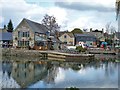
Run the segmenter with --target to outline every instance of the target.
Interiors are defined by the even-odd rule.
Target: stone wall
[[[20,49],[22,50],[11,49],[5,48],[7,49],[2,49],[2,56],[14,56],[27,57],[25,56],[29,57],[27,56],[32,57],[41,57],[42,55],[42,54],[36,51],[32,50]]]

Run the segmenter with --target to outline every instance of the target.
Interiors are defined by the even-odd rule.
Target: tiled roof
[[[93,36],[86,34],[74,34],[77,41],[96,41],[98,39],[94,36]]]
[[[61,36],[66,33],[67,34],[72,38],[74,37],[73,33],[69,32],[61,32],[59,33],[60,35]]]
[[[0,40],[12,40],[13,39],[12,34],[12,33],[7,32],[4,32],[0,33]]]
[[[29,20],[24,18],[24,19],[32,29],[33,31],[33,32],[46,33],[48,30],[49,29],[45,26],[36,22]]]
[[[76,36],[88,36],[95,37],[95,36],[87,34],[73,34]]]
[[[7,30],[6,29],[0,28],[0,32],[7,32]]]

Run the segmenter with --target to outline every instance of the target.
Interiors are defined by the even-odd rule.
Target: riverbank
[[[8,56],[23,57],[30,57],[39,58],[43,60],[50,60],[65,61],[74,61],[72,60],[77,61],[90,60],[94,60],[94,54],[90,54],[78,53],[77,54],[71,53],[66,53],[58,51],[53,51],[55,50],[51,51],[47,51],[35,50],[28,50],[20,49],[22,50],[10,49],[2,49],[2,56]]]

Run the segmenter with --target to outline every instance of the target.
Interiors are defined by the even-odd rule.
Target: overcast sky
[[[110,22],[111,22],[111,25],[117,28],[116,14],[115,11],[115,0],[62,0],[64,1],[60,0],[0,0],[0,27],[2,27],[9,22],[9,21],[11,18],[14,25],[14,29],[18,25],[23,18],[25,18],[41,23],[41,19],[42,20],[44,15],[46,14],[55,16],[59,25],[61,26],[61,31],[67,30],[71,31],[74,28],[88,29],[91,28],[96,29],[100,29],[105,28],[105,25]]]

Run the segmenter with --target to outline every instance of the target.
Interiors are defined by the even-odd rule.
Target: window
[[[25,37],[25,32],[23,32],[22,36]]]
[[[66,34],[65,36],[64,34],[64,38],[67,38]]]
[[[29,37],[29,30],[27,33],[27,37]]]
[[[18,41],[18,45],[20,48],[20,41]]]
[[[18,41],[18,46],[20,47],[24,47],[22,46],[27,47],[29,46],[29,41]]]
[[[67,41],[64,41],[64,44],[67,44]]]
[[[22,32],[22,37],[29,37],[29,31],[27,32]]]
[[[20,31],[18,31],[18,37],[20,37]]]
[[[74,43],[71,41],[68,43],[72,45]]]
[[[27,32],[25,32],[25,37],[27,37]]]

